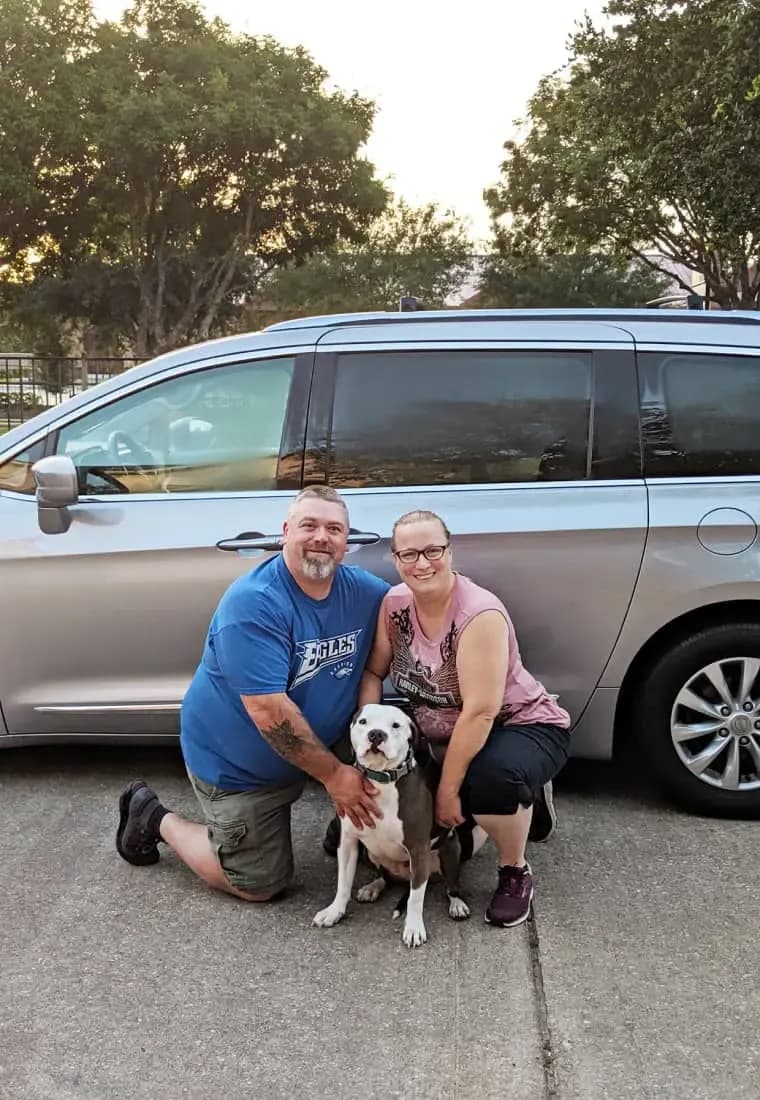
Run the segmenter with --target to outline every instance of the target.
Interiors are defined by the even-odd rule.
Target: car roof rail
[[[431,323],[518,321],[561,321],[580,320],[606,322],[641,321],[651,323],[726,325],[760,325],[760,311],[733,311],[694,309],[661,310],[656,308],[566,308],[470,310],[455,309],[421,310],[415,307],[394,312],[384,311],[361,313],[318,315],[276,322],[261,331],[310,328],[330,328],[348,326],[368,326],[398,322],[406,324]]]

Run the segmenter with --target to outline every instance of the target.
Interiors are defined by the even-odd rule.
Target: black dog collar
[[[416,766],[416,761],[411,749],[405,760],[398,768],[381,771],[368,768],[355,761],[354,766],[361,774],[377,783],[393,783],[411,772]]]

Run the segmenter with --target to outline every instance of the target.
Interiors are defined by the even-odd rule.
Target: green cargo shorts
[[[300,796],[308,780],[304,779],[284,787],[237,791],[229,791],[210,785],[186,769],[205,819],[211,845],[230,884],[243,892],[269,894],[279,893],[291,882],[294,868],[291,834],[291,806]],[[347,733],[330,750],[344,763],[350,763],[353,757],[350,737]]]
[[[230,884],[241,891],[256,894],[275,894],[284,889],[292,879],[294,864],[291,837],[291,805],[301,796],[306,780],[283,787],[242,791],[229,791],[210,785],[188,771],[188,775],[206,821],[210,843]]]

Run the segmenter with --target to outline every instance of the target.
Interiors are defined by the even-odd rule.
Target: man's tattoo
[[[261,730],[262,735],[279,754],[290,761],[300,760],[308,744],[294,729],[292,723],[287,720],[283,720],[270,728]]]

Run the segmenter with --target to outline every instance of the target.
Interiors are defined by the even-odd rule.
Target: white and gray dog
[[[471,821],[457,829],[446,830],[434,824],[435,787],[439,773],[438,766],[418,763],[414,753],[414,725],[407,715],[397,707],[371,703],[358,710],[351,724],[351,740],[355,755],[355,765],[375,787],[378,793],[377,803],[383,814],[373,828],[356,828],[347,817],[341,818],[341,837],[338,852],[338,879],[336,896],[329,906],[316,914],[312,923],[322,928],[338,924],[345,914],[350,897],[357,866],[360,842],[365,846],[372,861],[380,870],[380,875],[357,892],[359,902],[375,902],[391,879],[408,881],[409,886],[394,912],[394,919],[406,909],[402,940],[409,947],[419,946],[428,939],[422,915],[427,882],[433,872],[441,872],[446,885],[449,915],[456,920],[466,919],[471,913],[459,889],[459,875],[462,858],[462,829],[468,832],[465,842],[468,856],[481,847],[486,838],[485,833]]]

